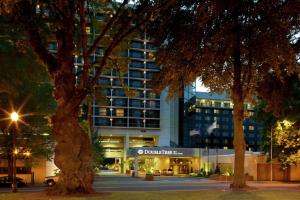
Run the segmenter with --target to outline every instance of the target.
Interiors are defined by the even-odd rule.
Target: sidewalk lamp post
[[[16,124],[14,125],[16,126],[12,127],[12,148],[13,152],[12,156],[13,160],[12,165],[12,192],[17,192],[16,174],[16,157],[18,153],[18,149],[16,147],[16,139],[17,127],[17,123],[19,119],[19,114],[15,111],[11,113],[10,116],[12,122]]]
[[[273,129],[271,126],[271,137],[270,144],[271,142],[270,147],[270,180],[272,183],[273,179]]]

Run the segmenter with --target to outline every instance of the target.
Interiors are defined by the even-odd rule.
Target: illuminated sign
[[[183,155],[183,152],[180,152],[176,150],[163,150],[165,149],[157,150],[142,149],[138,149],[137,152],[140,155]]]

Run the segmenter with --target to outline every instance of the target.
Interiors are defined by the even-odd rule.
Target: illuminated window
[[[91,30],[90,27],[86,27],[86,33],[90,33]]]
[[[124,117],[124,109],[116,109],[116,116],[119,117]]]
[[[214,113],[217,114],[219,114],[219,110],[218,109],[214,109]]]
[[[253,127],[252,125],[248,127],[250,129],[248,130],[254,131],[255,127],[254,129],[254,125]]]
[[[201,112],[201,109],[200,108],[196,108],[196,112],[199,113]]]
[[[99,108],[99,112],[100,116],[106,116],[106,108]]]

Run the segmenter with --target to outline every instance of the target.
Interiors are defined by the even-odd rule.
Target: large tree
[[[245,114],[244,107],[245,101],[251,102],[257,94],[258,88],[263,87],[263,80],[270,75],[277,77],[281,81],[282,74],[298,73],[299,67],[296,62],[296,56],[299,52],[299,2],[290,0],[262,0],[258,1],[250,0],[233,1],[227,0],[223,1],[211,0],[191,1],[177,1],[177,4],[166,12],[151,25],[152,34],[160,48],[156,56],[158,63],[162,65],[162,70],[155,82],[158,92],[168,86],[171,95],[180,94],[184,86],[190,84],[199,76],[205,86],[214,91],[227,91],[233,101],[234,121],[234,144],[235,154],[233,188],[242,188],[246,186],[244,170],[245,152],[245,143],[243,129],[243,122]]]
[[[79,125],[78,120],[78,114],[80,105],[87,95],[92,91],[95,84],[105,68],[113,68],[112,66],[108,66],[113,58],[118,55],[117,52],[119,45],[137,29],[141,27],[146,21],[155,19],[158,12],[173,1],[167,1],[163,4],[153,5],[153,1],[142,0],[133,2],[131,5],[128,0],[118,3],[114,1],[104,0],[100,1],[76,0],[56,0],[52,1],[42,0],[12,0],[10,1],[2,1],[0,6],[2,13],[8,16],[26,31],[26,36],[30,44],[40,59],[47,67],[52,82],[54,87],[53,94],[57,104],[57,109],[51,120],[53,127],[53,135],[56,143],[55,150],[55,157],[54,161],[57,167],[61,170],[59,182],[52,191],[57,194],[88,193],[93,192],[92,184],[93,182],[93,176],[91,148],[89,138]],[[94,53],[98,47],[102,47],[104,51],[102,57],[94,62],[90,61],[90,55]],[[82,56],[83,61],[79,71],[77,69],[74,60],[75,55]],[[48,49],[48,41],[53,40],[57,46],[55,53],[51,53]],[[90,37],[89,30],[95,30],[97,34],[96,37]],[[97,17],[101,18],[95,23]]]

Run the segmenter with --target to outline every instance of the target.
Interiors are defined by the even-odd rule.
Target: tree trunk
[[[239,24],[238,18],[239,18],[238,10],[234,10],[233,15],[234,19],[233,40],[233,79],[232,96],[234,107],[233,106],[234,116],[234,140],[233,142],[235,151],[234,172],[233,184],[230,186],[235,189],[240,189],[246,186],[244,170],[245,154],[245,142],[243,129],[244,111],[244,95],[242,75],[241,51],[240,42],[241,44],[241,38],[240,34],[241,28]]]
[[[231,187],[235,189],[239,189],[244,187],[246,186],[244,170],[245,152],[245,143],[243,129],[243,118],[244,112],[243,101],[241,100],[237,100],[241,98],[234,98],[235,100],[233,101],[234,105],[233,109],[234,111],[234,147],[235,151],[234,170],[234,175],[233,182],[231,186]]]
[[[54,138],[56,142],[55,151],[55,156],[54,161],[56,165],[60,170],[60,174],[59,181],[55,186],[49,190],[49,194],[54,194],[64,195],[80,193],[92,193],[93,191],[92,185],[93,181],[93,172],[92,165],[91,148],[89,140],[88,135],[83,131],[78,122],[78,112],[74,110],[74,106],[67,105],[65,106],[58,106],[57,110],[55,114],[52,118],[53,128],[53,132]]]

